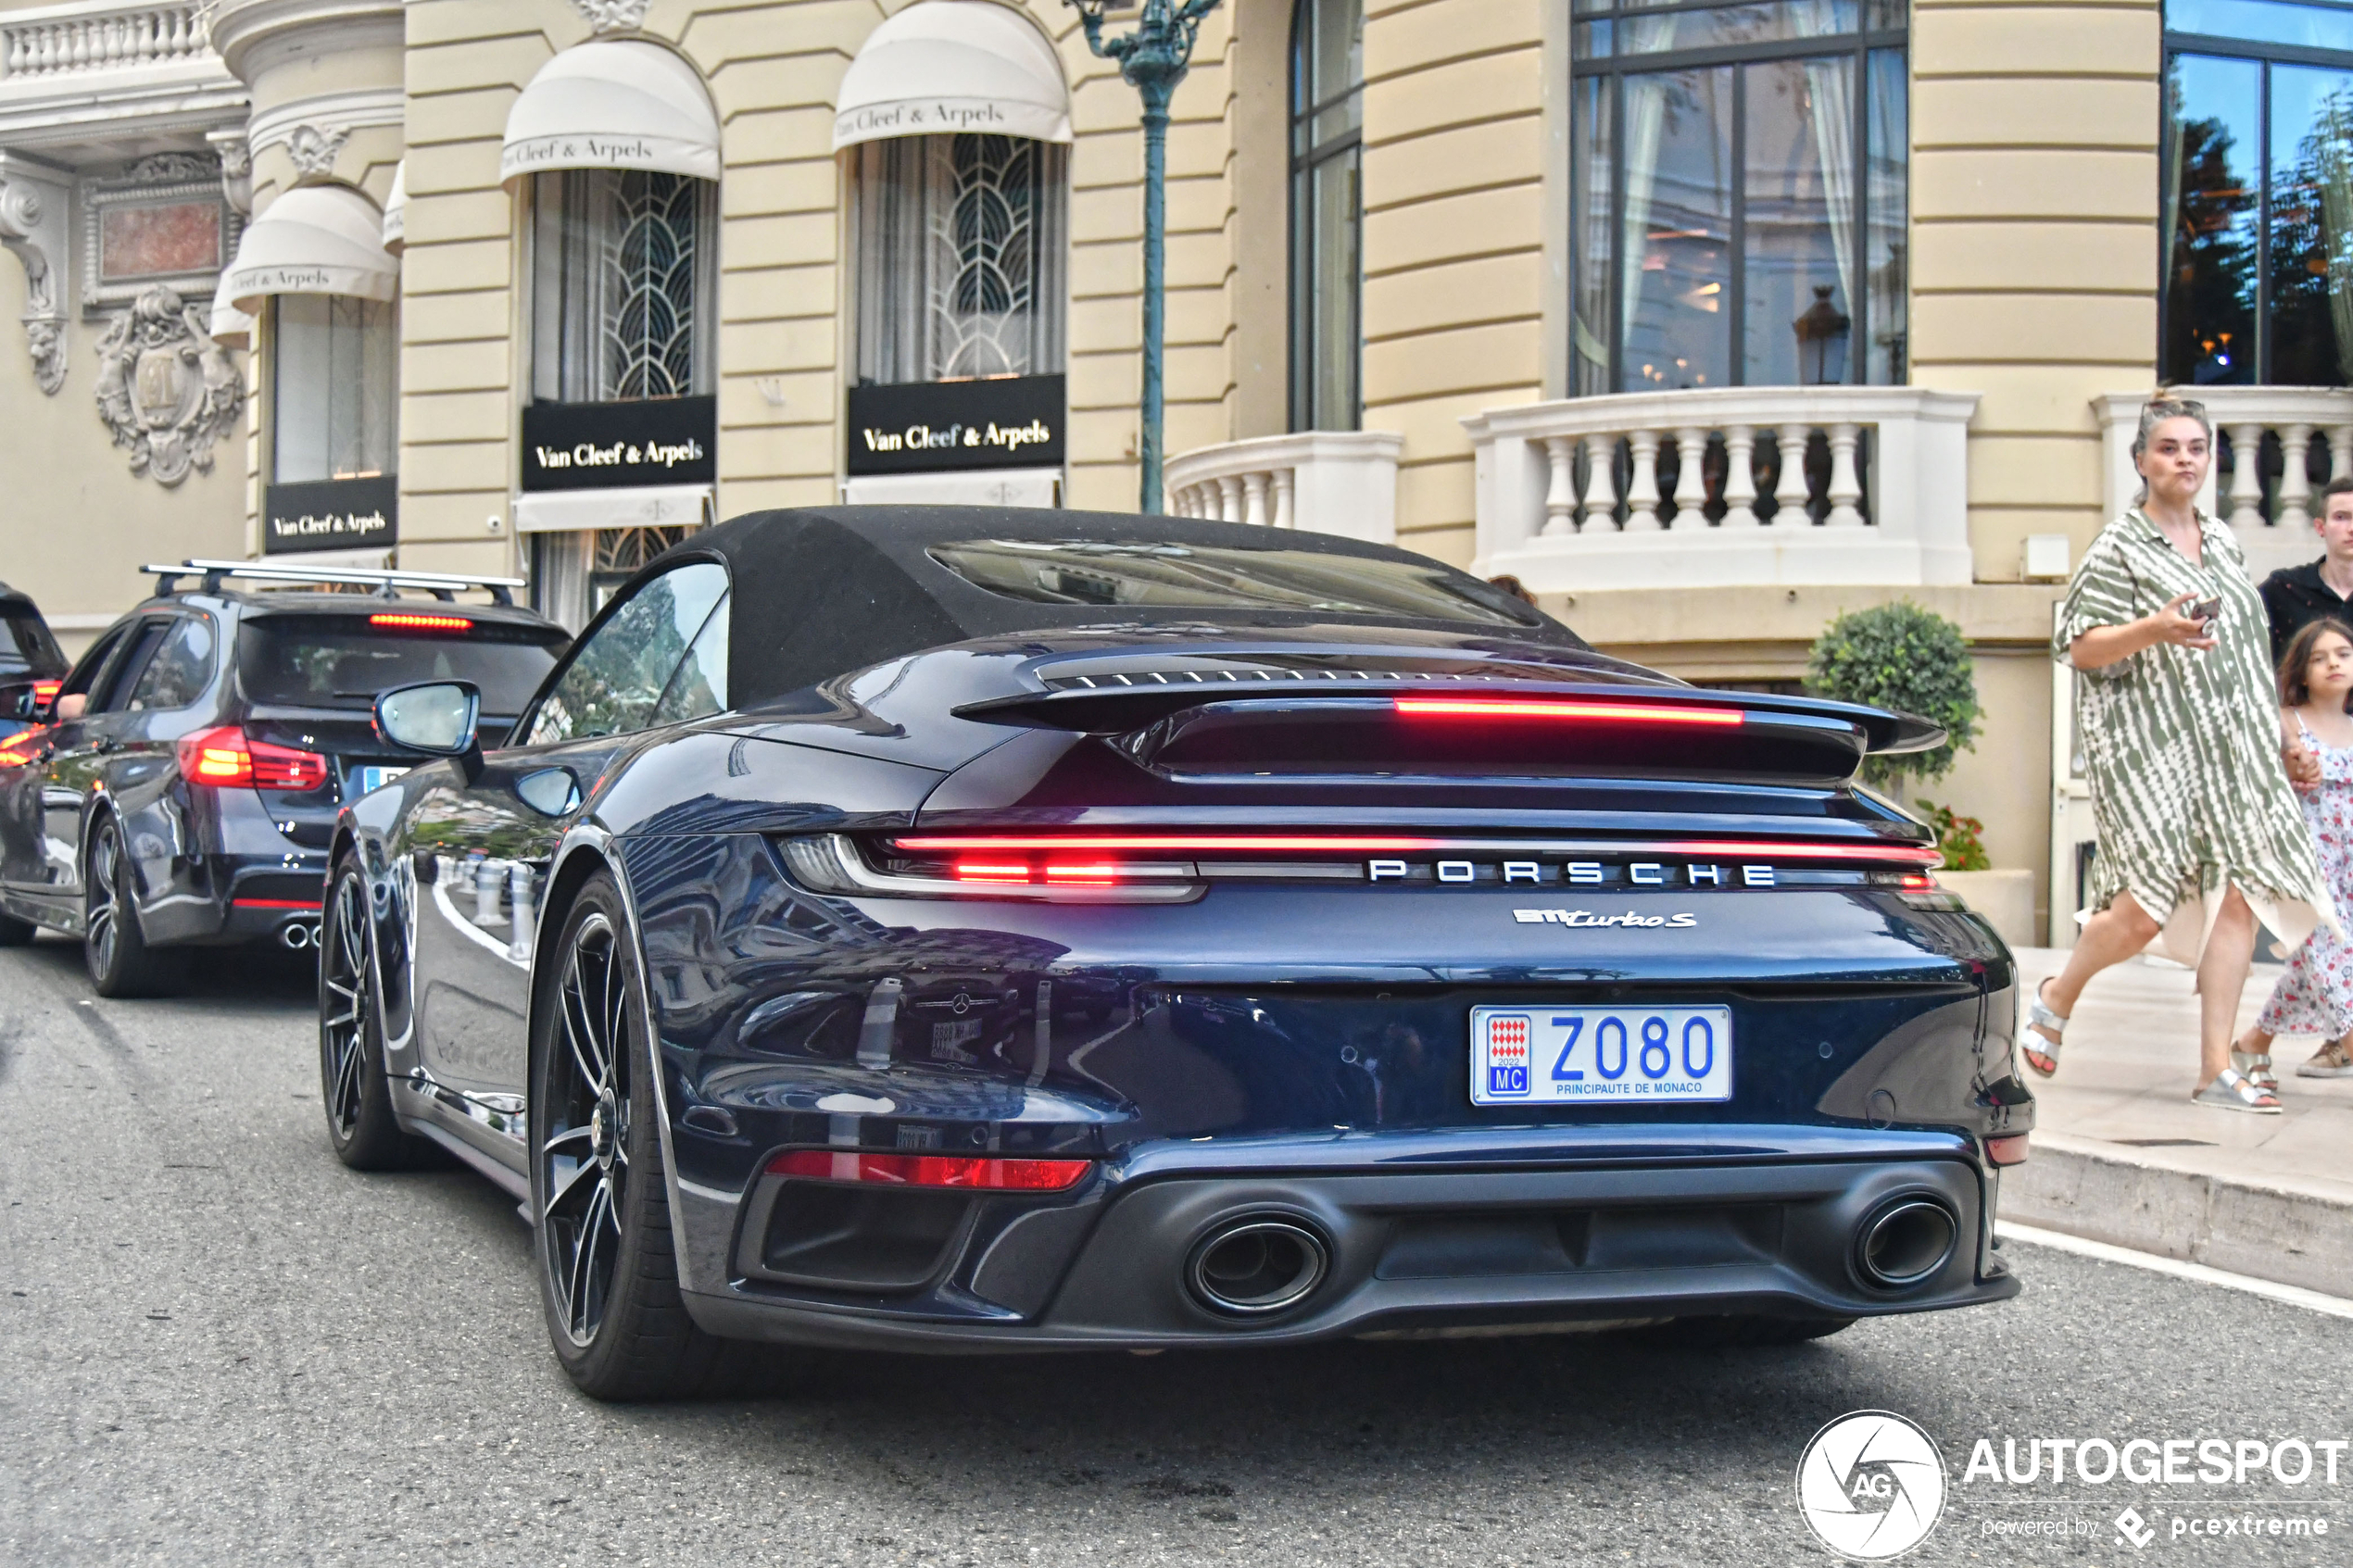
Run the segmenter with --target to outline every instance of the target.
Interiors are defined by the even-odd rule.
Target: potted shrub
[[[1902,802],[1908,781],[1934,781],[1948,772],[1958,750],[1973,745],[1981,714],[1968,646],[1958,625],[1916,605],[1900,601],[1840,616],[1823,631],[1809,655],[1807,685],[1821,696],[1920,715],[1945,727],[1948,743],[1930,752],[1867,759],[1862,778]],[[2033,943],[2033,881],[2031,870],[1994,870],[1982,842],[1982,822],[1922,799],[1918,812],[1934,828],[1945,859],[1936,879],[1983,914],[2008,944],[2026,947]]]

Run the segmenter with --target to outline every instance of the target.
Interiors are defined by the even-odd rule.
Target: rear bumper
[[[1988,1248],[1989,1184],[1972,1160],[1954,1156],[1629,1169],[1342,1173],[1175,1173],[1124,1183],[1104,1178],[1069,1201],[1023,1204],[980,1198],[943,1231],[937,1261],[921,1285],[889,1293],[821,1289],[764,1268],[790,1210],[812,1185],[765,1179],[740,1207],[727,1286],[688,1293],[689,1311],[707,1330],[725,1336],[833,1347],[963,1352],[1296,1343],[1372,1334],[1482,1332],[1732,1313],[1803,1318],[1871,1316],[2006,1300],[2020,1288]],[[1329,1253],[1322,1282],[1290,1311],[1246,1319],[1217,1311],[1188,1288],[1187,1265],[1202,1243],[1234,1223],[1277,1216],[1321,1238]],[[1873,1217],[1904,1199],[1922,1199],[1948,1212],[1957,1234],[1949,1256],[1917,1284],[1898,1290],[1872,1286],[1857,1260],[1857,1236]]]

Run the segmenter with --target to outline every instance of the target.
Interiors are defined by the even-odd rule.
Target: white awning
[[[515,531],[527,533],[633,527],[700,527],[710,515],[715,491],[711,484],[694,485],[640,486],[533,493],[517,495],[512,506]]]
[[[258,312],[264,298],[280,294],[322,294],[390,301],[398,295],[398,263],[382,245],[383,214],[365,194],[345,184],[297,186],[283,194],[244,231],[235,257],[222,275],[217,296],[248,314]]]
[[[212,305],[209,319],[209,334],[214,342],[225,347],[242,348],[249,346],[252,331],[257,321],[254,316],[238,308],[224,294],[216,294]]]
[[[396,166],[395,173],[383,215],[382,234],[384,247],[390,255],[400,256],[405,246],[405,207],[407,197],[404,157]]]
[[[988,0],[920,0],[881,23],[868,37],[842,80],[833,136],[834,148],[902,136],[961,132],[988,132],[1066,144],[1073,141],[1067,91],[1058,55],[1044,36],[1017,12]]]
[[[509,113],[500,164],[502,182],[538,171],[572,169],[622,169],[662,171],[716,181],[720,176],[720,130],[710,94],[692,66],[670,50],[638,40],[601,40],[585,43],[557,55],[540,69]]]

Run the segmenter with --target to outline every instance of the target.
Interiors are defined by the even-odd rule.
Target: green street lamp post
[[[1200,21],[1220,0],[1145,0],[1134,31],[1107,41],[1101,31],[1108,0],[1064,0],[1080,11],[1088,46],[1097,56],[1117,61],[1122,77],[1140,94],[1145,146],[1142,407],[1139,447],[1141,470],[1141,512],[1153,515],[1164,510],[1163,463],[1165,232],[1164,196],[1167,131],[1174,91],[1186,76]]]

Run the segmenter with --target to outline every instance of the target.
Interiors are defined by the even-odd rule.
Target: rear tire
[[[602,1400],[650,1400],[694,1397],[711,1388],[750,1352],[701,1332],[681,1299],[664,1179],[658,1110],[635,955],[619,887],[602,872],[585,883],[571,909],[532,1010],[528,1127],[535,1261],[552,1347],[565,1372],[583,1392]]]
[[[119,822],[109,814],[94,819],[85,862],[84,962],[98,996],[115,998],[169,996],[185,987],[190,969],[190,954],[184,949],[160,949],[150,947],[145,938],[133,896],[131,862]]]
[[[337,865],[321,923],[318,987],[322,1099],[331,1146],[338,1159],[350,1169],[373,1172],[409,1169],[431,1162],[430,1145],[401,1131],[392,1108],[384,1054],[379,984],[369,928],[371,906],[366,879],[357,860],[347,856]]]

